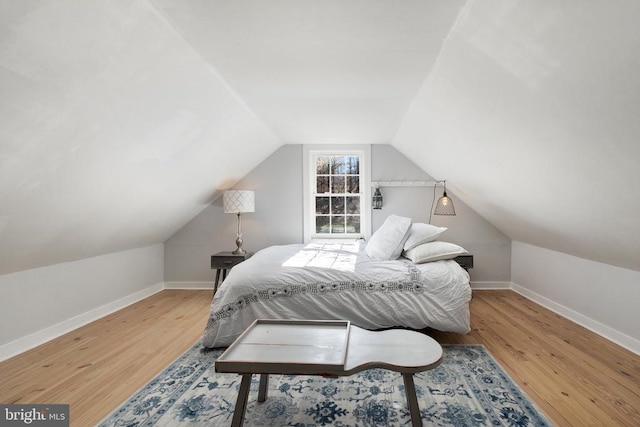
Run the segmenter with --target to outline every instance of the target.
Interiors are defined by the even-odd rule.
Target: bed
[[[350,243],[320,243],[273,246],[260,250],[247,260],[232,269],[213,299],[207,324],[202,339],[203,346],[211,348],[228,346],[248,326],[256,319],[299,319],[348,320],[360,327],[372,330],[393,327],[406,327],[414,329],[429,327],[444,331],[466,333],[470,331],[469,303],[471,296],[468,273],[457,263],[451,259],[422,263],[415,263],[404,257],[388,260],[372,258],[366,253],[364,243],[357,241]]]

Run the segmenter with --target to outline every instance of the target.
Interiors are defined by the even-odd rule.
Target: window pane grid
[[[356,155],[322,155],[316,157],[315,178],[315,230],[316,234],[335,235],[360,234],[360,196],[360,157]]]
[[[316,215],[316,234],[330,234],[334,235],[339,234],[360,234],[360,215]]]

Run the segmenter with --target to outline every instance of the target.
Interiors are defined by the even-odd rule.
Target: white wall
[[[243,248],[253,252],[271,245],[303,242],[302,185],[302,145],[283,145],[233,186],[235,189],[255,190],[255,212],[242,215]],[[224,214],[221,196],[165,242],[165,278],[168,287],[191,288],[213,287],[214,272],[210,269],[210,256],[220,251],[231,251],[236,249],[237,218],[236,214]]]
[[[0,276],[0,361],[5,359],[49,340],[159,291],[163,288],[163,245],[160,244],[96,257],[8,274]]]
[[[243,248],[254,251],[273,245],[303,242],[303,202],[302,179],[303,145],[284,145],[234,185],[234,189],[255,189],[256,205],[255,213],[243,215]],[[210,268],[210,256],[219,251],[235,250],[236,216],[223,213],[221,198],[214,202],[165,242],[165,280],[168,288],[208,288],[213,286],[214,273]],[[443,239],[458,243],[474,253],[475,267],[470,271],[473,287],[509,287],[511,282],[510,259],[510,240],[492,225],[459,200],[453,195],[458,213],[456,217],[434,217],[433,223],[449,227]],[[393,213],[410,217],[419,222],[427,222],[433,188],[419,188],[384,188],[384,208],[379,211],[373,211],[372,220],[373,230],[377,229],[388,215]],[[373,144],[371,148],[372,165],[371,172],[372,180],[429,180],[430,176],[392,146],[384,144]]]
[[[511,254],[511,240],[499,230],[462,201],[455,192],[447,188],[448,194],[454,202],[457,216],[432,216],[431,224],[449,228],[440,239],[461,245],[474,255],[474,268],[469,271],[473,288],[505,288],[510,286],[511,276],[510,266]],[[434,197],[434,187],[387,187],[381,189],[384,201],[382,210],[373,210],[372,219],[373,230],[380,227],[389,214],[395,214],[412,218],[414,222],[429,222],[429,214]],[[432,177],[413,162],[420,159],[408,158],[390,145],[374,145],[372,152],[372,181],[425,181],[446,179],[446,176]],[[438,185],[435,195],[436,199],[442,196],[443,187]]]
[[[640,272],[580,258],[519,242],[512,241],[512,280],[516,291],[582,325],[639,354],[640,354],[640,311],[637,306],[640,301]]]

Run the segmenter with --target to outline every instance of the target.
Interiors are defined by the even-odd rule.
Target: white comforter
[[[384,261],[368,258],[361,243],[339,244],[322,244],[273,246],[259,251],[249,259],[233,268],[213,299],[209,318],[202,340],[204,347],[228,346],[248,326],[256,319],[315,319],[350,320],[354,325],[367,329],[377,329],[398,326],[420,329],[426,327],[447,331],[465,333],[470,331],[469,303],[471,296],[468,273],[454,261],[439,261],[417,265],[406,259]]]

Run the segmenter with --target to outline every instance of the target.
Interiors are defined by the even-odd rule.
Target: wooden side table
[[[473,268],[474,264],[473,254],[468,254],[466,255],[460,255],[453,259],[458,263],[458,264],[466,270]]]
[[[229,251],[230,252],[219,252],[211,256],[211,269],[216,269],[216,275],[214,287],[214,296],[217,291],[220,280],[220,276],[222,272],[222,281],[226,280],[227,273],[232,267],[244,261],[252,256],[254,252],[247,252],[244,254],[235,254]]]

